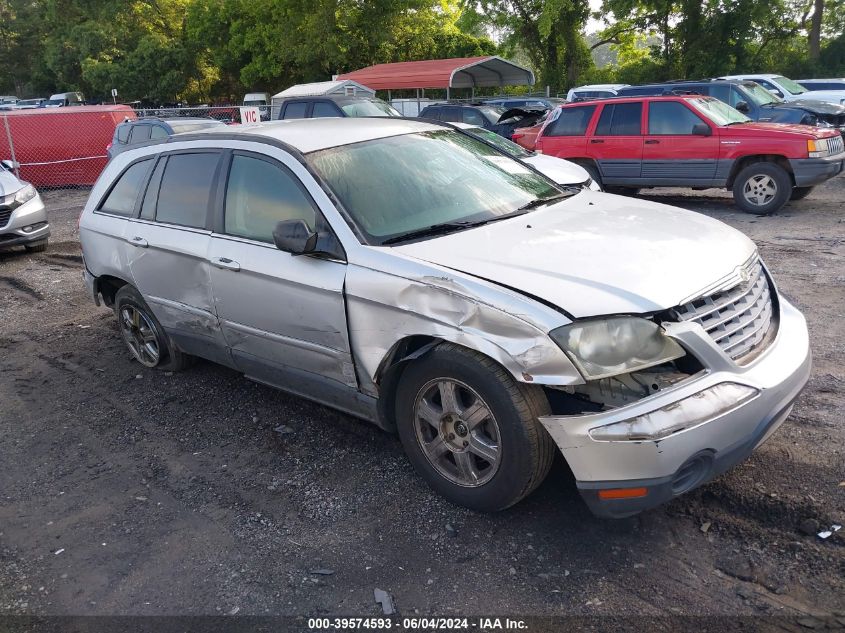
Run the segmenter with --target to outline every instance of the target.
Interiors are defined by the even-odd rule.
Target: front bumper
[[[39,195],[14,209],[7,223],[0,227],[0,248],[24,245],[46,240],[50,234],[50,229],[47,219],[46,209]]]
[[[767,350],[746,367],[740,367],[727,357],[696,323],[680,323],[667,325],[667,333],[676,338],[708,367],[708,371],[632,404],[595,414],[575,416],[548,416],[540,419],[562,452],[575,476],[579,490],[592,511],[598,516],[611,517],[629,516],[661,504],[710,480],[743,460],[785,420],[810,375],[811,359],[806,322],[800,312],[780,296],[779,332]],[[735,383],[756,389],[758,393],[743,404],[686,429],[656,440],[596,441],[589,432],[602,426],[631,419],[691,398],[701,391],[722,383]],[[646,489],[635,496],[603,499],[599,491],[623,490]]]
[[[840,174],[845,168],[845,152],[841,152],[835,155],[823,158],[789,159],[790,165],[794,175],[796,186],[800,187],[816,185]]]

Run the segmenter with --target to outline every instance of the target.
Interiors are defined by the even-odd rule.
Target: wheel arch
[[[775,164],[783,169],[788,173],[793,186],[795,186],[795,176],[791,165],[789,161],[785,156],[776,154],[755,154],[741,157],[735,160],[733,164],[727,181],[726,188],[731,189],[735,182],[736,177],[743,169],[752,164],[766,162]]]
[[[126,285],[132,285],[128,281],[117,276],[111,275],[101,275],[94,280],[94,287],[95,295],[101,295],[106,306],[113,307],[116,294],[120,289]]]

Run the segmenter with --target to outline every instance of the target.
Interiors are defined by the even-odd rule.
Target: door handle
[[[236,272],[240,271],[240,267],[239,263],[225,257],[215,257],[210,260],[210,263],[214,266],[221,269],[230,270]]]
[[[644,140],[644,144],[658,144],[661,142],[658,140],[654,139]]]
[[[143,238],[139,236],[135,236],[128,241],[134,246],[144,248],[148,247],[148,241]]]
[[[603,144],[604,142],[604,140],[598,139],[592,139],[591,138],[590,143],[595,144]]]

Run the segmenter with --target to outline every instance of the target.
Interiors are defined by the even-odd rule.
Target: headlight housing
[[[639,317],[611,317],[605,319],[575,322],[552,331],[550,336],[568,356],[587,380],[594,380],[650,367],[684,356],[686,352],[676,341],[664,335],[662,328],[653,322]]]
[[[826,157],[831,155],[831,149],[828,137],[823,139],[808,139],[807,144],[808,154],[810,158],[819,158]]]
[[[34,186],[28,183],[27,185],[15,193],[14,199],[17,204],[21,205],[36,197],[37,196],[37,192]]]

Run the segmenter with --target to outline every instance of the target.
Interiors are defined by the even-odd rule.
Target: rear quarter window
[[[284,109],[282,119],[298,119],[305,118],[308,105],[308,102],[295,102],[293,103],[288,103]]]
[[[596,109],[595,105],[584,106],[565,108],[560,109],[560,113],[554,121],[550,123],[544,133],[544,136],[556,137],[557,136],[581,136],[585,135],[588,125]]]
[[[140,191],[152,162],[152,159],[146,159],[137,162],[128,167],[117,179],[115,183],[98,208],[98,211],[110,214],[128,217],[133,214]]]

